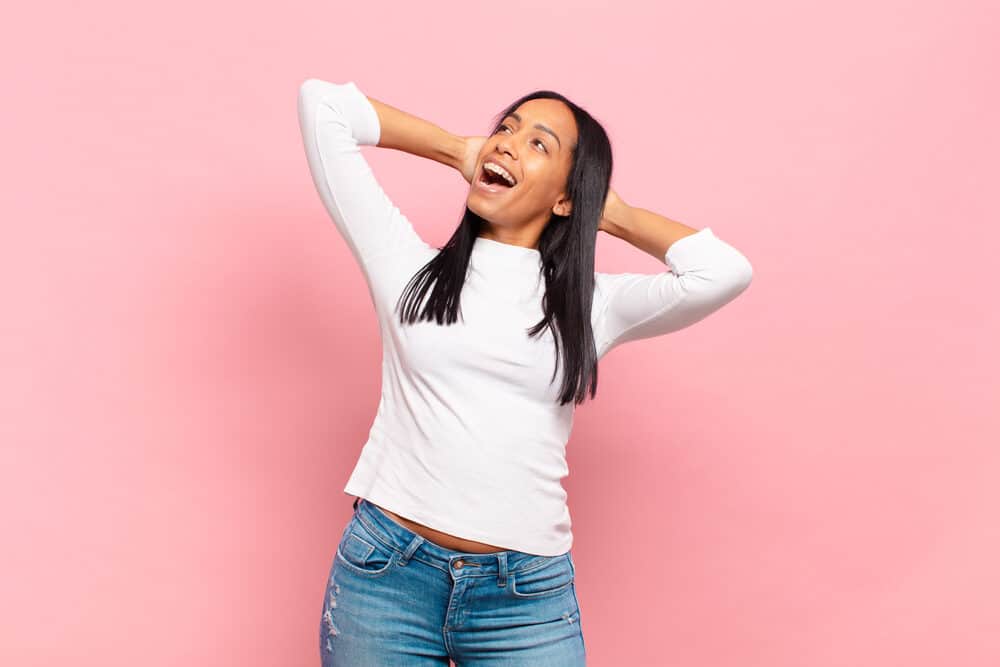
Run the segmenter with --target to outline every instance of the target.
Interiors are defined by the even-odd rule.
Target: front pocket
[[[557,594],[569,588],[574,581],[574,570],[566,555],[553,558],[545,564],[528,570],[511,573],[511,592],[514,596],[526,598],[533,598]]]
[[[369,576],[375,576],[386,573],[393,564],[393,551],[381,545],[373,544],[352,531],[346,537],[337,548],[337,555],[341,562],[351,570]]]

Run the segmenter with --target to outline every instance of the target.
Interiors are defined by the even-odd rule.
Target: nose
[[[506,140],[501,140],[503,141],[498,142],[497,147],[498,151],[508,154],[512,159],[516,159],[510,148],[506,145]]]

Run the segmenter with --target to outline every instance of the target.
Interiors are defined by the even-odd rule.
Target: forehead
[[[568,107],[562,102],[558,100],[545,98],[536,98],[524,102],[515,110],[521,118],[521,123],[532,128],[536,122],[548,127],[557,134],[564,147],[572,146],[576,141],[577,130],[574,116]]]

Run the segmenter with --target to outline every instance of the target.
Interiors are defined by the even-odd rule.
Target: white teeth
[[[513,178],[503,167],[491,162],[484,163],[484,168],[501,176],[512,186],[516,183]]]

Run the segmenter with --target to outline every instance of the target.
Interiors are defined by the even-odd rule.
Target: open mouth
[[[488,166],[490,163],[484,163],[480,170],[476,180],[476,185],[485,191],[493,193],[504,192],[517,186],[516,180],[509,176],[506,176],[498,169],[494,166]]]

